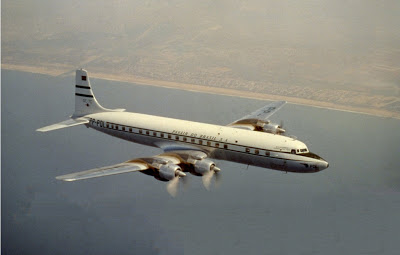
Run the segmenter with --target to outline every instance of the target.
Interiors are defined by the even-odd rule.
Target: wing
[[[105,176],[118,174],[132,172],[141,171],[149,169],[149,165],[144,162],[136,161],[129,161],[122,163],[113,165],[99,168],[96,168],[80,172],[73,173],[56,177],[56,179],[66,181],[73,181],[92,178]]]
[[[167,188],[168,193],[172,196],[175,196],[177,192],[179,184],[179,180],[186,176],[185,172],[189,172],[194,175],[202,176],[203,184],[208,190],[213,176],[218,176],[219,168],[215,166],[215,163],[207,159],[207,154],[199,150],[178,150],[176,151],[168,151],[152,157],[146,158],[139,158],[122,163],[113,165],[64,175],[56,177],[56,179],[66,181],[73,181],[119,174],[133,172],[141,172],[152,176],[158,180],[163,181],[168,181]]]
[[[270,116],[271,116],[281,108],[285,103],[286,105],[286,101],[278,101],[269,104],[235,121],[228,125],[228,126],[232,126],[242,124],[254,124],[254,122],[261,121],[266,122]]]
[[[56,179],[66,181],[74,181],[92,178],[112,175],[132,172],[143,171],[151,169],[159,170],[162,165],[172,164],[177,165],[184,163],[188,164],[192,163],[197,160],[202,160],[206,158],[207,154],[201,151],[195,150],[179,150],[177,151],[168,151],[159,155],[151,157],[134,159],[126,162],[117,164],[83,171],[59,176],[56,177]]]

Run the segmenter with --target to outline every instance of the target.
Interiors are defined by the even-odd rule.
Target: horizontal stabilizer
[[[114,165],[98,168],[88,170],[80,172],[74,173],[69,174],[56,177],[56,179],[66,181],[73,181],[92,178],[105,176],[125,173],[139,171],[147,170],[149,168],[147,164],[146,163],[136,162],[124,162],[126,163],[122,163]]]
[[[113,109],[109,111],[118,112],[123,112],[127,110],[123,108],[119,108],[117,109]]]
[[[69,119],[65,121],[60,122],[55,124],[43,127],[36,130],[37,131],[42,132],[46,132],[64,128],[85,124],[89,122],[86,118],[78,118],[74,119]]]

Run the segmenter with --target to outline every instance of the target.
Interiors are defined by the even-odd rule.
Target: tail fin
[[[71,118],[76,118],[95,113],[107,111],[124,111],[124,109],[107,109],[101,106],[96,99],[93,93],[87,71],[83,69],[78,69],[80,70],[76,70],[76,74],[75,81],[76,79],[75,92],[75,111]]]
[[[126,109],[107,109],[101,106],[96,99],[93,93],[88,76],[87,71],[83,69],[78,69],[80,70],[76,70],[75,85],[75,110],[73,114],[70,119],[56,124],[37,129],[37,131],[44,132],[50,131],[54,130],[88,123],[88,119],[83,116],[90,114],[102,112],[109,112],[111,111],[116,112],[120,112]]]
[[[109,110],[101,106],[96,99],[93,93],[87,71],[83,69],[78,69],[80,70],[76,70],[75,84],[75,111],[71,118],[81,117],[89,114],[107,111]]]

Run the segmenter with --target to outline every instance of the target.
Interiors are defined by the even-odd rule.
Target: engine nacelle
[[[177,175],[181,176],[181,175],[185,176],[185,174],[184,174],[179,166],[174,164],[165,164],[160,167],[159,172],[160,177],[167,180],[171,180],[177,176]]]
[[[210,171],[211,171],[216,168],[215,165],[216,164],[212,161],[207,159],[197,161],[194,165],[194,169],[195,173],[200,174],[198,175],[203,175]]]
[[[273,123],[269,123],[263,126],[263,131],[266,132],[276,134],[281,134],[285,133],[285,131],[280,125]]]

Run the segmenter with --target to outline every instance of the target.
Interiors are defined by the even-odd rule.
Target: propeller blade
[[[172,179],[172,180],[168,182],[167,187],[166,187],[169,194],[173,197],[175,197],[177,194],[179,182],[179,178],[178,176]]]
[[[204,187],[208,190],[210,190],[211,181],[213,176],[215,172],[216,171],[210,171],[208,172],[202,176],[202,179]]]
[[[217,189],[220,185],[221,183],[221,181],[222,175],[218,172],[216,172],[215,175],[215,185]]]
[[[185,178],[182,178],[183,188],[184,191],[188,191],[187,190],[189,186],[189,179],[187,175]]]

